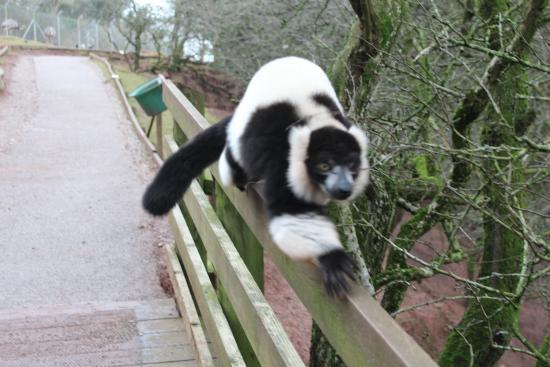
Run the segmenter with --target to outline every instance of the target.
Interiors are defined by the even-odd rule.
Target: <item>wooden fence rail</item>
[[[363,288],[354,285],[351,295],[342,301],[328,297],[322,285],[319,272],[314,266],[292,261],[285,256],[272,241],[267,230],[267,218],[260,196],[253,188],[244,193],[232,188],[223,188],[223,192],[272,260],[286,278],[334,348],[348,366],[405,366],[428,367],[437,365],[415,342],[380,306]],[[195,182],[184,196],[184,204],[203,243],[209,260],[221,282],[260,365],[265,366],[298,366],[303,365],[276,317],[257,286],[246,265],[217,216],[201,186]],[[169,215],[172,226],[179,235],[178,248],[199,307],[218,356],[222,357],[228,365],[239,365],[240,361],[234,363],[237,352],[231,338],[226,340],[223,335],[230,332],[225,318],[221,317],[219,303],[212,299],[213,287],[206,280],[205,269],[196,250],[189,248],[189,235],[182,236],[186,226],[178,208]],[[175,125],[190,139],[208,127],[209,123],[171,81],[162,79],[163,99],[174,117]],[[164,145],[164,156],[168,156],[176,151],[179,147],[169,138]],[[213,165],[210,170],[215,181],[220,182],[217,166]]]

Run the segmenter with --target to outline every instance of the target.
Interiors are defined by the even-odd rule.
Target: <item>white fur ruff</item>
[[[315,203],[321,205],[326,205],[329,200],[329,196],[312,182],[309,176],[305,162],[307,158],[307,151],[312,130],[306,126],[292,128],[289,137],[290,150],[289,155],[289,167],[287,173],[287,180],[292,191],[297,197],[311,203]]]
[[[227,160],[226,153],[227,148],[225,148],[222,153],[220,157],[218,165],[218,169],[220,174],[221,181],[224,186],[229,186],[233,185],[233,173],[231,168]]]
[[[356,126],[352,126],[348,131],[351,135],[355,137],[359,145],[361,150],[360,165],[360,170],[358,175],[354,183],[354,187],[351,196],[346,200],[351,200],[355,198],[361,194],[364,190],[368,183],[369,179],[369,164],[367,155],[368,149],[368,139],[364,131]]]
[[[316,214],[312,213],[310,214],[292,215],[286,214],[273,218],[269,224],[269,229],[271,237],[281,250],[292,259],[316,261],[319,256],[336,249],[342,248],[335,225],[326,218]]]

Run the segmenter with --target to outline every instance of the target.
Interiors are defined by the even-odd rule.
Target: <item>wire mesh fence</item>
[[[115,50],[115,44],[119,47],[126,44],[125,40],[115,27],[103,25],[93,19],[88,19],[83,16],[76,19],[64,16],[60,13],[47,13],[34,11],[9,3],[0,7],[0,35],[18,37],[27,40],[36,41],[67,48],[80,48],[110,50]]]

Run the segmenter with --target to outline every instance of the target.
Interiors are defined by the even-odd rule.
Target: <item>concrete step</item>
[[[81,367],[94,366],[153,366],[160,364],[165,367],[195,365],[193,353],[185,326],[176,309],[174,299],[156,299],[147,301],[90,303],[66,305],[56,305],[39,308],[31,308],[11,310],[7,309],[0,310],[0,367],[67,366]]]

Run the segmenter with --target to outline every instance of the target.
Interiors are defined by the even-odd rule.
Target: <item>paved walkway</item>
[[[102,316],[107,316],[106,322],[129,322],[134,326],[139,320],[139,307],[154,307],[159,302],[167,302],[169,310],[158,318],[174,317],[173,301],[166,296],[160,284],[159,244],[170,241],[169,232],[165,222],[152,220],[141,209],[140,200],[143,191],[156,168],[135,134],[110,83],[105,83],[100,68],[87,58],[59,56],[27,56],[20,56],[8,77],[8,93],[0,96],[0,366],[34,366],[62,365],[78,366],[121,365],[160,362],[176,360],[173,354],[166,360],[140,358],[144,353],[109,359],[100,353],[134,350],[147,347],[142,343],[137,326],[123,333],[128,342],[120,345],[120,334],[114,333],[112,337],[84,328],[79,328],[80,337],[73,337],[69,330],[72,324],[71,312],[80,325],[97,325]],[[26,327],[29,318],[48,313],[53,308],[56,315],[33,323],[38,328],[46,324],[46,329],[56,326],[60,340],[74,339],[70,349],[56,344],[39,348],[34,343],[41,343],[50,338],[49,334],[6,339],[7,331]],[[58,357],[70,352],[73,359],[66,360]],[[171,338],[172,345],[182,344],[181,334],[176,344]],[[90,338],[98,342],[89,346]],[[165,344],[157,340],[156,348]],[[4,348],[11,345],[9,354]]]

